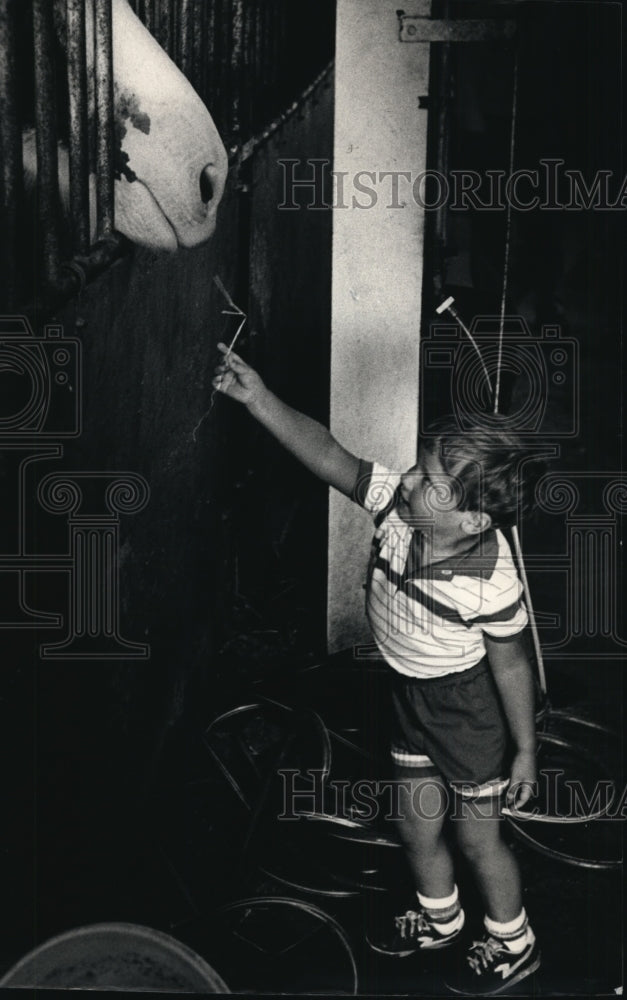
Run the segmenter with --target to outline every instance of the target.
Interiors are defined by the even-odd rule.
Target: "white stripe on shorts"
[[[396,762],[403,764],[409,764],[413,766],[430,766],[434,766],[432,761],[427,755],[414,754],[392,748],[391,751],[391,755]]]

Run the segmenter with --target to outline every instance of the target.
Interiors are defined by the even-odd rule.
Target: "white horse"
[[[217,209],[223,193],[228,167],[227,154],[209,112],[191,85],[129,7],[127,0],[112,0],[112,30],[115,132],[121,143],[116,156],[115,205],[115,228],[133,242],[151,248],[168,250],[199,245],[208,239],[215,230]],[[86,20],[88,93],[90,128],[93,122],[94,90],[93,0],[85,0]],[[24,169],[27,189],[33,184],[37,169],[34,132],[30,129],[23,137]],[[67,149],[59,146],[59,189],[64,212],[69,213],[69,166]],[[55,24],[61,45],[65,40],[64,2],[55,0]],[[90,229],[92,241],[95,236],[95,176],[90,174]]]

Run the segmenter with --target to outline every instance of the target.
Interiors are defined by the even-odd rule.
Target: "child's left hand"
[[[509,785],[506,798],[506,804],[509,809],[520,809],[531,797],[535,793],[537,784],[537,768],[535,751],[518,751],[514,759],[512,766]]]

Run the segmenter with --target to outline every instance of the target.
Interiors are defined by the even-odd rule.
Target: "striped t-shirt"
[[[484,631],[493,639],[506,641],[523,629],[529,619],[521,597],[522,589],[507,540],[499,529],[484,532],[473,547],[460,555],[420,567],[420,533],[401,519],[396,508],[400,476],[374,462],[360,482],[356,500],[375,517],[375,525],[366,590],[366,611],[375,640],[384,659],[395,669],[404,675],[428,678],[466,670],[481,660],[485,654]]]

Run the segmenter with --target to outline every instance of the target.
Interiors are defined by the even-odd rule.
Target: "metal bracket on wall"
[[[517,27],[516,22],[510,19],[478,20],[438,20],[423,16],[406,14],[402,11],[398,11],[399,27],[399,41],[413,43],[450,42],[480,42],[496,40],[508,41],[515,36]]]

